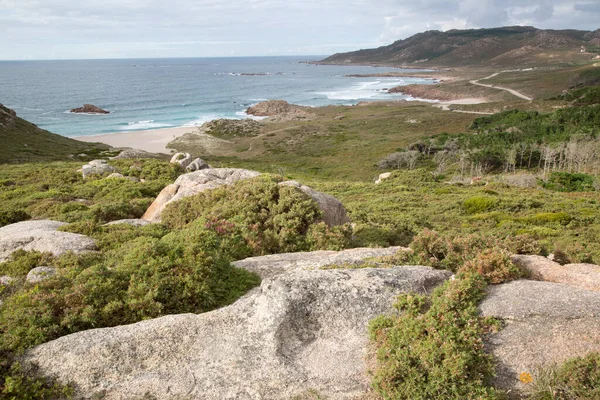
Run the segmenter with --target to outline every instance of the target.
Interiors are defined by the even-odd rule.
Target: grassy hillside
[[[0,104],[0,158],[0,163],[16,163],[65,160],[71,156],[83,153],[91,155],[110,148],[106,145],[86,143],[64,137],[39,128],[35,125],[18,117],[14,111]]]
[[[598,31],[593,32],[572,30],[540,30],[533,27],[522,27],[516,26],[487,29],[451,30],[446,32],[430,31],[417,34],[406,39],[397,41],[387,46],[332,55],[321,62],[327,64],[353,64],[414,65],[455,67],[462,66],[489,66],[502,67],[556,65],[563,65],[584,62],[596,56]],[[581,52],[582,45],[587,51]]]

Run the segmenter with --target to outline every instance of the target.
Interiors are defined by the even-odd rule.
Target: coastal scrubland
[[[0,266],[0,275],[15,278],[12,284],[0,286],[0,398],[14,399],[70,397],[74,390],[39,376],[17,361],[29,347],[78,331],[130,323],[173,313],[200,313],[230,304],[261,282],[257,275],[233,267],[230,262],[253,255],[366,246],[408,245],[411,250],[392,258],[372,260],[377,266],[419,264],[452,271],[456,276],[429,296],[404,295],[396,302],[396,314],[376,318],[369,327],[374,347],[373,387],[383,399],[500,399],[505,395],[488,384],[494,373],[494,362],[482,345],[485,334],[502,328],[502,322],[479,317],[477,307],[487,287],[526,276],[510,259],[511,254],[553,255],[560,263],[600,263],[600,203],[597,160],[600,107],[595,69],[587,67],[580,70],[556,71],[555,79],[527,73],[500,74],[494,82],[521,90],[536,89],[532,103],[514,99],[461,107],[463,111],[486,110],[495,114],[487,116],[446,111],[426,103],[375,103],[314,109],[314,118],[264,123],[239,136],[227,128],[218,131],[229,143],[208,153],[192,139],[178,143],[177,149],[203,157],[214,166],[246,167],[269,174],[191,197],[167,207],[162,224],[137,227],[125,225],[104,226],[109,221],[140,217],[160,191],[185,171],[163,160],[110,160],[127,179],[84,178],[78,171],[82,162],[40,154],[42,163],[0,165],[0,226],[28,219],[48,218],[69,223],[61,229],[96,238],[98,253],[54,256],[45,253],[18,251]],[[532,376],[521,377],[531,383],[530,399],[592,399],[598,396],[599,363],[597,353]],[[309,197],[292,188],[276,185],[282,179],[296,179],[340,199],[354,224],[331,228],[320,222],[320,211]],[[35,285],[24,280],[29,269],[40,266],[57,267],[57,275]],[[392,174],[378,185],[373,182],[382,171]],[[69,154],[81,150],[69,147]]]

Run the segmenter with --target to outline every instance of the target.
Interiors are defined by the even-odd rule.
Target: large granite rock
[[[93,160],[87,164],[82,167],[81,171],[84,179],[93,175],[100,175],[109,174],[117,172],[116,168],[108,164],[106,160]]]
[[[514,264],[529,272],[532,279],[551,282],[566,284],[579,287],[590,290],[596,290],[600,291],[600,266],[591,264],[570,264],[562,265],[541,256],[531,255],[516,255],[511,257]]]
[[[74,113],[93,114],[109,114],[109,111],[107,111],[96,106],[91,104],[84,104],[84,106],[83,107],[75,108],[70,110],[70,113]]]
[[[285,181],[287,182],[282,182],[278,185],[296,187],[309,196],[315,201],[323,213],[323,221],[329,226],[335,226],[344,224],[350,222],[350,220],[342,203],[333,196],[320,192],[316,191],[309,187],[301,184],[295,181]]]
[[[399,294],[409,292],[426,293],[450,277],[450,272],[414,266],[385,269],[319,270],[297,270],[265,279],[261,286],[232,305],[209,313],[173,315],[125,326],[91,330],[66,336],[28,351],[24,361],[37,364],[41,373],[56,377],[60,382],[72,382],[83,398],[128,399],[149,396],[161,399],[289,399],[318,394],[320,398],[343,399],[361,399],[370,389],[370,378],[367,372],[368,322],[377,315],[391,311],[393,302]]]
[[[188,153],[177,153],[172,156],[170,163],[179,165],[182,169],[184,169],[188,167],[192,162],[192,156]]]
[[[511,398],[520,398],[526,386],[519,381],[519,375],[524,372],[531,373],[536,380],[536,369],[541,366],[551,366],[554,362],[559,364],[570,358],[600,351],[600,292],[582,289],[562,284],[523,280],[490,287],[486,298],[479,307],[483,315],[502,319],[505,323],[505,327],[497,333],[491,334],[486,340],[487,350],[491,352],[498,362],[496,379],[494,383],[497,387],[508,390]]]
[[[115,160],[124,159],[164,159],[167,155],[161,154],[148,152],[143,150],[127,148],[121,151],[117,156],[110,158]]]
[[[162,210],[170,203],[197,194],[206,190],[214,189],[224,185],[229,185],[241,180],[253,178],[259,176],[259,172],[242,169],[222,168],[210,168],[182,175],[174,183],[164,188],[142,217],[143,221],[160,222]],[[295,181],[280,182],[281,186],[291,186],[297,188],[312,198],[323,212],[323,220],[330,226],[341,225],[350,221],[341,202],[334,197],[314,190]]]
[[[49,252],[55,255],[59,255],[69,251],[79,253],[96,249],[95,241],[87,236],[73,233],[56,231],[59,227],[65,225],[65,223],[56,221],[46,220],[40,220],[36,221],[25,221],[5,226],[0,228],[0,262],[6,261],[13,252],[19,249],[29,251],[34,250],[42,252]]]
[[[211,168],[210,165],[203,160],[199,158],[197,158],[191,162],[186,168],[187,171],[191,172],[198,171]]]
[[[143,220],[154,222],[159,222],[161,214],[167,204],[199,193],[205,190],[213,189],[225,185],[230,185],[240,180],[252,178],[261,174],[258,172],[242,169],[222,168],[216,169],[207,169],[186,174],[179,176],[174,184],[169,185],[163,189],[157,198],[151,205],[142,217]]]

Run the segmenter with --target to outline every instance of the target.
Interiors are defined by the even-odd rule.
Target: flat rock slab
[[[134,226],[136,227],[141,226],[145,226],[151,224],[151,222],[140,219],[123,219],[121,220],[117,220],[104,224],[104,226],[109,226],[123,224]]]
[[[89,251],[96,250],[96,245],[94,240],[84,235],[67,232],[61,232],[56,230],[67,223],[49,220],[38,220],[36,221],[25,221],[5,226],[0,228],[0,262],[6,261],[14,251],[21,249],[28,251],[36,250],[42,252],[49,252],[55,255],[59,255],[71,251],[78,253]]]
[[[245,269],[249,271],[257,274],[263,279],[269,277],[299,269],[317,269],[329,265],[360,262],[368,258],[377,257],[391,256],[400,251],[410,251],[409,249],[401,247],[391,247],[387,248],[358,248],[339,251],[319,251],[309,252],[287,253],[255,257],[244,259],[233,263],[236,267]]]
[[[516,255],[511,257],[513,263],[526,270],[531,274],[531,278],[538,280],[566,284],[579,287],[590,290],[600,291],[600,266],[592,264],[570,264],[562,265],[541,256],[531,255]]]
[[[491,352],[498,362],[496,379],[494,383],[497,387],[507,390],[512,398],[520,398],[526,386],[519,381],[519,375],[524,372],[532,374],[535,380],[537,367],[563,363],[566,359],[600,351],[600,292],[587,290],[562,284],[523,280],[506,284],[490,287],[487,297],[480,305],[481,315],[499,318],[505,322],[505,327],[497,333],[490,335],[486,340],[487,350]]]
[[[104,399],[132,399],[149,395],[161,399],[290,399],[316,393],[322,398],[341,399],[362,399],[369,390],[370,379],[367,372],[368,322],[376,316],[390,311],[397,295],[407,292],[427,293],[451,276],[450,272],[415,266],[384,269],[320,270],[297,270],[263,280],[261,286],[231,305],[215,311],[198,315],[173,315],[125,326],[91,330],[66,336],[29,350],[24,361],[38,364],[42,373],[76,385],[79,395],[84,398],[102,395]]]

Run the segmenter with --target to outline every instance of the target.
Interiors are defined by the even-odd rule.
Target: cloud
[[[332,53],[387,44],[425,30],[434,29],[443,30],[523,24],[552,28],[598,29],[599,1],[583,0],[289,0],[168,0],[105,0],[101,2],[88,0],[0,0],[0,31],[6,39],[3,43],[2,59],[120,57],[206,56]]]

